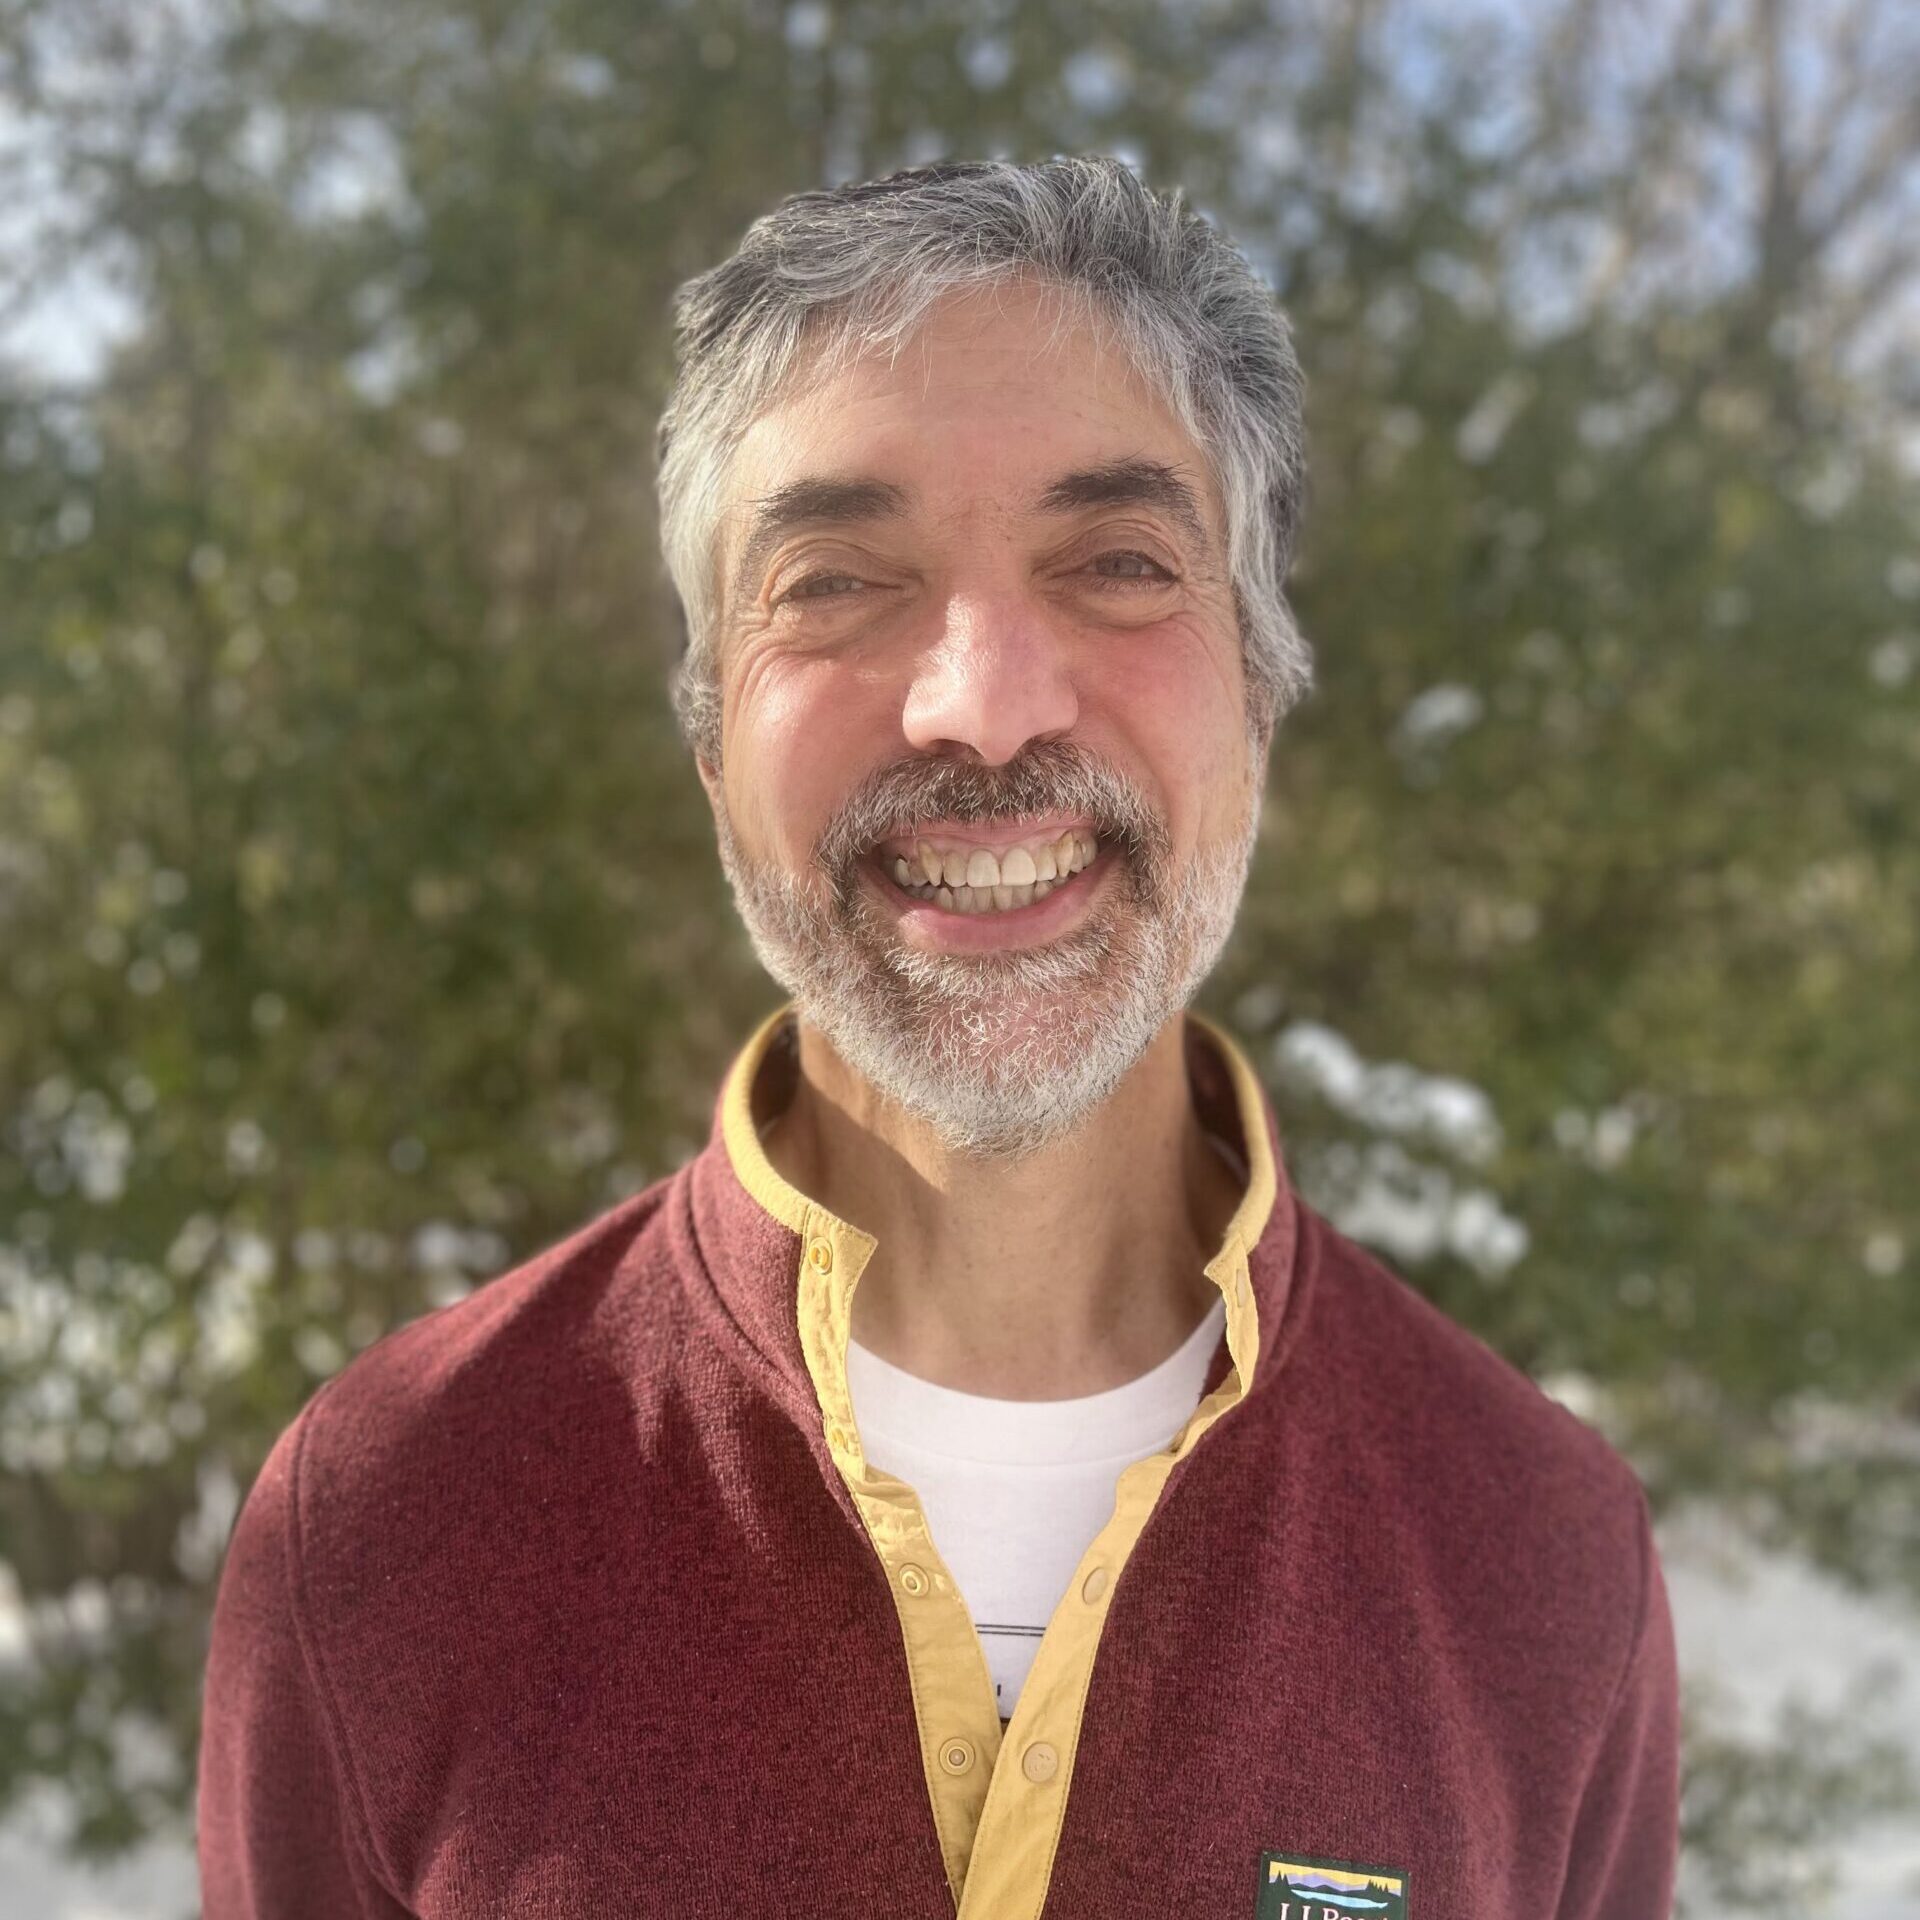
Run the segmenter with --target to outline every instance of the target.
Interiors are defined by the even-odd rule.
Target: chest
[[[699,1561],[648,1559],[646,1534],[545,1542],[548,1557],[587,1556],[599,1573],[590,1606],[575,1582],[553,1580],[551,1607],[528,1605],[532,1563],[507,1556],[495,1578],[514,1584],[515,1639],[421,1649],[394,1674],[410,1727],[369,1782],[375,1824],[422,1920],[468,1920],[505,1913],[560,1920],[620,1911],[700,1916],[807,1910],[952,1920],[951,1850],[928,1779],[924,1677],[913,1672],[880,1560],[843,1510],[826,1498],[778,1508],[759,1528],[717,1527]],[[1039,1784],[1026,1775],[1029,1732],[1017,1717],[998,1753],[972,1756],[983,1792],[1044,1793],[1057,1837],[1041,1883],[1046,1920],[1178,1914],[1227,1920],[1314,1920],[1377,1911],[1387,1920],[1522,1920],[1550,1912],[1577,1784],[1544,1736],[1531,1750],[1409,1575],[1331,1556],[1274,1514],[1204,1539],[1173,1523],[1148,1531],[1112,1593],[1070,1765]],[[1326,1875],[1373,1872],[1399,1882],[1399,1907],[1369,1908]],[[464,1600],[475,1625],[508,1612],[483,1581]]]

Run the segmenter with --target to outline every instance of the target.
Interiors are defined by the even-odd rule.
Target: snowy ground
[[[43,1837],[51,1817],[51,1809],[38,1805],[0,1831],[0,1920],[188,1920],[198,1912],[197,1883],[190,1849],[182,1844],[156,1845],[106,1871],[88,1871],[61,1862]]]
[[[1698,1513],[1661,1529],[1661,1553],[1671,1595],[1682,1675],[1708,1677],[1721,1685],[1736,1718],[1731,1731],[1763,1741],[1790,1700],[1826,1714],[1871,1684],[1877,1731],[1901,1733],[1920,1772],[1920,1611],[1891,1599],[1864,1599],[1792,1558],[1757,1553],[1724,1521]],[[1920,1818],[1911,1815],[1862,1827],[1845,1838],[1831,1897],[1823,1906],[1798,1908],[1796,1919],[1920,1920]]]
[[[1833,1709],[1864,1674],[1878,1674],[1886,1725],[1910,1728],[1916,1763],[1920,1767],[1920,1616],[1891,1602],[1863,1600],[1791,1560],[1754,1553],[1730,1527],[1695,1515],[1663,1528],[1662,1545],[1685,1674],[1712,1677],[1724,1686],[1742,1731],[1764,1739],[1782,1705],[1795,1698],[1814,1710]],[[107,1872],[89,1872],[60,1863],[48,1843],[49,1813],[42,1808],[0,1831],[0,1920],[190,1920],[197,1910],[191,1851],[182,1844],[155,1847]],[[1909,1821],[1866,1829],[1847,1841],[1833,1898],[1824,1909],[1807,1909],[1804,1920],[1825,1912],[1851,1920],[1920,1920],[1920,1823]]]

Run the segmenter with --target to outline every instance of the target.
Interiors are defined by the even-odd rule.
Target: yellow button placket
[[[1036,1920],[1045,1900],[1073,1773],[1085,1704],[1104,1621],[1124,1568],[1173,1470],[1221,1415],[1237,1403],[1257,1361],[1258,1331],[1244,1246],[1232,1239],[1204,1270],[1222,1293],[1231,1369],[1169,1447],[1132,1464],[1118,1476],[1114,1513],[1086,1552],[1049,1622],[1005,1734],[1008,1752],[1020,1757],[1020,1766],[996,1769],[986,1797],[958,1910],[958,1920]]]
[[[919,1497],[909,1484],[867,1463],[845,1373],[853,1297],[876,1240],[810,1204],[802,1232],[797,1321],[804,1355],[820,1401],[826,1439],[886,1573],[901,1628],[925,1777],[950,1888],[958,1906],[1003,1736],[982,1642],[956,1582],[938,1553]]]

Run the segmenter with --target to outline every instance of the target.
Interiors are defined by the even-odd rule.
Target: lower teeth
[[[925,883],[909,884],[902,889],[921,901],[937,905],[945,910],[971,914],[1012,910],[1044,900],[1057,886],[1066,884],[1063,880],[1039,881],[1020,887],[997,886],[980,888],[936,886]]]

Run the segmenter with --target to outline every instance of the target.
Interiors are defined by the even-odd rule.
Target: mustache
[[[834,816],[816,843],[813,858],[843,905],[851,898],[858,861],[885,837],[911,835],[927,820],[984,825],[1053,812],[1084,813],[1103,845],[1118,845],[1137,885],[1165,872],[1172,845],[1166,824],[1137,786],[1076,744],[1065,741],[1033,742],[1001,767],[953,759],[914,758],[878,770],[860,784]]]

